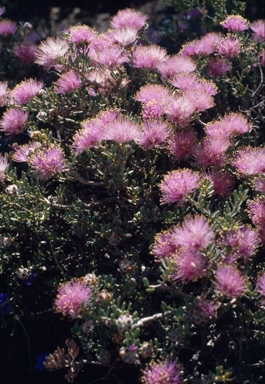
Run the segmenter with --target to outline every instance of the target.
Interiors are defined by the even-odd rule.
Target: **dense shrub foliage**
[[[108,32],[101,34],[85,25],[74,26],[60,36],[42,39],[27,23],[19,25],[3,17],[0,23],[1,54],[0,59],[1,146],[0,166],[1,230],[0,245],[1,281],[0,316],[2,327],[8,330],[18,322],[29,339],[25,325],[29,316],[36,324],[42,315],[53,312],[72,328],[65,328],[65,344],[48,351],[40,350],[40,357],[30,355],[31,363],[37,358],[36,369],[61,370],[67,382],[72,383],[85,366],[107,367],[107,377],[114,372],[117,379],[123,367],[135,372],[139,382],[147,384],[210,383],[231,381],[235,383],[256,383],[263,378],[264,342],[265,265],[264,261],[265,219],[264,75],[265,55],[264,19],[250,22],[241,16],[245,4],[236,2],[230,15],[221,1],[211,2],[208,9],[197,1],[177,2],[177,17],[165,19],[157,32],[149,32],[146,16],[130,9],[122,10],[112,19]]]

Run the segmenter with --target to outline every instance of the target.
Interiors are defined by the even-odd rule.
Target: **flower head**
[[[223,21],[225,22],[220,23],[223,27],[228,29],[229,31],[234,32],[239,32],[248,29],[249,25],[248,21],[241,16],[239,15],[230,15]]]
[[[4,180],[4,175],[6,170],[8,166],[8,158],[6,154],[4,157],[0,155],[0,182],[3,182]]]
[[[17,24],[14,22],[10,20],[4,20],[0,21],[0,35],[7,37],[7,36],[15,34],[18,28]]]
[[[36,54],[36,58],[35,62],[40,65],[41,65],[47,70],[56,65],[59,61],[65,54],[68,50],[69,46],[67,42],[58,37],[56,38],[49,38],[42,42],[40,44],[37,50]]]
[[[37,95],[38,92],[42,89],[44,85],[43,82],[37,82],[36,80],[30,79],[26,79],[28,80],[23,81],[14,88],[11,93],[10,97],[12,104],[25,104],[31,101],[32,98]]]
[[[147,384],[181,384],[182,382],[180,371],[180,367],[175,363],[177,362],[170,359],[165,360],[161,360],[157,363],[153,361],[148,366],[143,372],[142,383]]]
[[[73,319],[77,318],[81,314],[82,310],[82,304],[87,305],[90,303],[92,296],[92,288],[87,284],[79,279],[72,279],[71,281],[60,285],[58,289],[58,293],[55,300],[54,304],[56,312],[62,313],[64,317],[68,315]]]
[[[32,63],[35,59],[36,57],[37,45],[33,43],[29,42],[22,42],[14,45],[14,50],[13,52],[14,56],[15,56],[20,59],[23,64],[27,64]]]
[[[236,169],[239,174],[247,176],[250,176],[262,174],[265,172],[265,148],[261,147],[256,148],[249,147],[240,148],[238,153],[231,161],[231,165],[233,165]]]
[[[247,286],[246,277],[236,268],[232,266],[226,266],[222,265],[217,268],[216,275],[215,285],[217,290],[221,295],[225,295],[229,297],[239,297],[243,295],[247,290]]]
[[[242,43],[240,39],[233,35],[231,35],[229,34],[221,40],[217,48],[218,53],[221,55],[223,55],[229,58],[233,58],[242,52]]]
[[[176,75],[180,73],[187,73],[192,72],[197,69],[196,68],[196,64],[193,60],[188,57],[181,55],[174,55],[166,58],[166,60],[162,62],[162,63],[158,65],[158,71],[167,79],[171,79]]]
[[[265,38],[265,20],[263,19],[264,20],[260,20],[253,22],[250,26],[250,27],[254,33],[254,39],[258,41],[263,41]]]
[[[10,95],[10,90],[8,88],[8,82],[0,82],[0,107],[3,107],[6,103],[8,101],[9,93]]]
[[[257,293],[258,291],[263,297],[263,304],[265,301],[265,272],[264,272],[260,274],[257,281],[256,285],[257,289]]]
[[[79,74],[72,70],[70,71],[62,74],[62,75],[59,79],[55,84],[55,92],[61,94],[67,93],[79,89],[82,85],[82,81]]]
[[[207,63],[207,70],[208,74],[217,77],[223,76],[232,69],[232,65],[228,59],[221,57],[217,57],[210,59]]]
[[[92,119],[94,120],[87,120],[83,121],[81,125],[82,125],[83,129],[80,130],[74,135],[73,140],[72,149],[73,147],[73,152],[78,155],[82,153],[88,149],[95,146],[98,146],[100,141],[104,139],[104,134],[105,130],[104,127],[101,122],[97,119]]]
[[[145,86],[140,88],[140,89],[134,98],[137,101],[139,101],[143,103],[147,103],[153,100],[156,100],[161,102],[167,98],[169,94],[169,89],[161,85],[155,84],[148,84]]]
[[[114,121],[116,122],[111,123],[107,126],[107,130],[105,134],[105,139],[108,140],[112,140],[120,143],[121,144],[125,142],[136,140],[137,140],[140,135],[140,130],[138,124],[135,123],[125,118],[121,119],[121,118]]]
[[[138,30],[139,30],[144,27],[145,23],[146,23],[147,17],[141,13],[133,10],[131,9],[127,9],[123,10],[119,10],[116,16],[114,16],[110,24],[113,29],[118,29],[126,27],[132,27]]]
[[[186,56],[205,56],[210,54],[214,52],[219,43],[221,39],[222,35],[219,33],[212,32],[207,34],[203,37],[201,39],[197,39],[190,42],[184,45],[180,53]]]
[[[24,145],[20,146],[14,145],[13,148],[15,152],[12,156],[12,160],[18,162],[26,162],[28,161],[28,157],[33,154],[36,149],[40,148],[41,144],[40,142],[31,142],[31,143]]]
[[[96,35],[97,35],[96,31],[95,31],[86,25],[74,26],[70,28],[69,33],[69,41],[77,45],[88,44],[95,39]]]
[[[29,158],[29,163],[38,174],[41,180],[46,180],[52,177],[56,173],[64,171],[66,169],[65,162],[65,157],[62,149],[57,145],[51,145],[50,147],[37,151]]]
[[[151,252],[155,256],[157,260],[161,259],[170,258],[173,256],[178,247],[175,243],[174,239],[174,235],[173,228],[169,229],[156,235],[154,244],[152,245]]]
[[[132,62],[133,67],[145,69],[153,70],[157,69],[160,64],[165,60],[166,56],[166,50],[156,45],[144,46],[139,45],[135,50],[133,53],[133,64]]]
[[[109,70],[113,70],[117,68],[120,65],[124,63],[129,61],[129,56],[125,53],[123,48],[119,46],[115,45],[111,45],[111,46],[103,48],[98,53],[98,62],[101,64],[105,65]]]
[[[239,113],[231,113],[225,116],[218,121],[214,121],[207,124],[205,128],[206,133],[212,137],[222,136],[222,137],[230,139],[234,136],[238,136],[248,132],[252,129],[252,124],[248,123],[247,119],[243,115]]]
[[[251,219],[254,225],[256,225],[259,231],[259,236],[262,242],[265,243],[265,198],[261,198],[263,199],[257,199],[250,202],[249,201],[248,208],[248,212]]]
[[[167,143],[168,145],[168,149],[170,153],[173,157],[173,160],[177,162],[178,161],[184,160],[188,157],[192,155],[197,146],[197,134],[195,130],[191,129],[188,129],[184,130],[178,131],[173,135],[175,136],[171,136]]]
[[[192,118],[192,114],[196,111],[196,107],[195,106],[188,97],[187,97],[186,94],[178,96],[173,96],[173,95],[167,98],[166,103],[164,108],[164,112],[167,116],[170,122],[178,124],[181,126],[186,126],[190,122]]]
[[[137,140],[138,145],[139,145],[147,149],[158,147],[162,145],[168,138],[171,132],[169,128],[167,123],[159,120],[154,120],[152,121],[148,121],[144,123],[141,127],[141,130],[140,135]]]
[[[214,195],[227,196],[232,194],[233,189],[234,185],[234,181],[232,177],[228,174],[225,172],[221,171],[217,169],[213,169],[213,170],[206,172],[208,173],[204,172],[202,173],[202,177],[208,179],[213,185],[214,191]]]
[[[230,144],[226,138],[222,137],[214,137],[206,136],[198,146],[195,156],[196,156],[196,163],[199,165],[207,167],[207,166],[212,165],[219,167],[224,166],[227,161],[228,156],[224,153],[228,148]]]
[[[253,185],[254,190],[259,191],[263,193],[265,196],[265,178],[263,177],[259,177],[254,180]]]
[[[188,169],[184,169],[180,170],[176,170],[172,172],[165,176],[164,179],[160,185],[161,193],[162,191],[162,196],[161,200],[162,204],[171,203],[177,202],[179,206],[184,204],[187,196],[191,193],[195,191],[195,190],[199,185],[199,177],[197,173],[192,171]]]
[[[197,90],[201,92],[201,93],[205,92],[210,95],[215,95],[217,92],[217,88],[215,84],[211,81],[206,81],[208,80],[201,79],[195,74],[188,73],[185,73],[177,75],[169,82],[176,87],[184,91],[185,90]]]
[[[184,92],[183,97],[186,97],[193,106],[194,109],[195,107],[195,112],[202,112],[215,106],[214,99],[208,92],[204,91],[203,87],[200,89],[189,89]],[[209,91],[212,87],[210,84],[210,88]],[[206,86],[207,88],[207,83]]]
[[[8,135],[12,135],[21,133],[23,131],[29,115],[29,111],[24,112],[20,109],[8,108],[4,114],[0,122],[0,127],[1,127],[3,132],[4,132]]]
[[[193,252],[187,249],[181,251],[176,253],[176,258],[174,259],[177,270],[172,276],[173,280],[180,280],[186,282],[194,281],[203,276],[206,272],[209,265],[207,258],[201,255],[200,252]]]
[[[136,29],[133,27],[125,27],[115,30],[112,31],[112,35],[111,35],[115,42],[125,46],[133,44],[137,38],[138,34],[138,29]]]

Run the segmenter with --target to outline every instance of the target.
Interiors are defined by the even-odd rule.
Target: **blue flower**
[[[44,353],[43,355],[43,353],[38,357],[36,358],[37,364],[36,363],[35,368],[39,370],[41,372],[44,368],[47,369],[43,364],[43,361],[44,363],[46,361],[45,357],[50,355],[47,354],[49,353]]]
[[[1,315],[4,311],[9,314],[11,311],[11,303],[7,303],[9,297],[8,293],[0,293],[0,313]]]

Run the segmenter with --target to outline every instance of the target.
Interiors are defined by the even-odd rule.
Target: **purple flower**
[[[158,70],[167,80],[172,78],[176,75],[180,73],[187,73],[192,72],[197,69],[196,68],[196,64],[193,60],[188,57],[181,55],[177,54],[179,55],[175,55],[167,57],[165,61],[158,65]]]
[[[23,43],[19,43],[15,44],[13,53],[14,55],[15,56],[20,59],[23,64],[27,64],[31,63],[35,60],[37,48],[37,45],[33,43],[29,42],[21,42]]]
[[[260,274],[257,281],[256,285],[257,289],[257,293],[258,291],[263,297],[263,303],[265,303],[265,272],[264,272]]]
[[[40,150],[35,153],[30,157],[29,162],[31,166],[35,169],[39,176],[41,180],[46,180],[51,177],[56,173],[64,171],[66,168],[65,161],[65,157],[62,149],[57,145],[51,145],[50,147]]]
[[[132,141],[134,140],[137,141],[139,136],[140,136],[140,130],[138,124],[135,123],[125,118],[121,119],[117,119],[115,122],[108,124],[104,139],[108,140],[112,140],[120,143],[121,144],[125,142]]]
[[[167,143],[168,143],[168,149],[170,153],[173,157],[174,162],[180,161],[185,159],[193,154],[197,147],[197,134],[195,130],[191,129],[187,129],[185,130],[177,131],[174,136],[169,139]]]
[[[214,190],[214,194],[216,195],[227,196],[232,194],[233,189],[234,185],[234,181],[232,177],[228,174],[226,172],[215,169],[211,170],[210,169],[207,173],[205,172],[202,173],[202,177],[207,179],[213,184]]]
[[[28,161],[28,157],[33,154],[36,149],[40,148],[41,144],[40,142],[31,142],[28,144],[20,146],[15,145],[14,144],[13,149],[15,152],[12,156],[12,160],[18,162],[26,162]]]
[[[117,30],[113,30],[111,35],[115,42],[125,46],[133,44],[137,38],[138,34],[138,29],[136,29],[133,27],[125,27]]]
[[[218,53],[221,55],[223,55],[229,58],[233,58],[242,52],[242,44],[241,40],[234,35],[231,35],[229,34],[221,40],[217,48]]]
[[[104,48],[98,52],[98,62],[101,64],[105,65],[109,70],[113,70],[117,68],[120,65],[124,63],[129,61],[129,59],[128,54],[125,53],[124,48],[116,45],[112,45]]]
[[[86,25],[81,25],[83,26],[74,26],[70,28],[69,33],[69,41],[78,45],[87,44],[88,44],[94,40],[97,34],[98,33]]]
[[[169,96],[165,101],[164,112],[167,116],[170,122],[173,123],[177,124],[183,127],[184,126],[188,125],[192,118],[192,114],[196,111],[196,107],[195,105],[185,93],[184,95],[174,96],[176,95]]]
[[[210,265],[207,258],[201,255],[200,252],[194,252],[188,249],[183,249],[176,253],[175,262],[176,262],[175,267],[177,268],[177,272],[172,275],[173,280],[180,280],[186,282],[194,281],[203,276],[207,271]]]
[[[161,203],[164,204],[169,203],[173,203],[177,202],[179,206],[182,205],[186,202],[186,197],[191,193],[195,191],[195,190],[199,185],[199,177],[197,173],[192,171],[188,169],[183,169],[181,170],[176,170],[170,173],[164,177],[164,179],[160,185],[160,187],[162,194]]]
[[[139,45],[135,50],[133,53],[133,59],[132,66],[136,68],[139,68],[153,70],[157,69],[160,64],[166,59],[166,50],[156,45],[144,46]]]
[[[44,84],[43,82],[37,82],[36,80],[30,79],[26,79],[28,80],[23,81],[15,87],[12,91],[10,97],[12,105],[13,104],[25,104],[29,102],[37,95],[39,91],[43,88]]]
[[[171,84],[180,89],[184,91],[187,90],[198,90],[202,93],[205,92],[210,95],[214,95],[218,92],[217,89],[216,85],[211,81],[206,81],[208,80],[201,79],[194,73],[184,73],[182,74],[176,75],[173,79],[169,81]]]
[[[162,145],[168,138],[171,132],[169,128],[167,123],[162,121],[156,120],[152,120],[154,121],[148,121],[144,123],[141,127],[141,130],[140,135],[137,140],[138,145],[139,145],[147,149],[158,147]]]
[[[49,38],[42,42],[40,44],[37,50],[36,54],[36,58],[35,62],[40,65],[41,65],[47,70],[51,69],[50,68],[55,66],[66,53],[68,51],[69,47],[68,43],[60,38],[58,37],[56,38]]]
[[[168,358],[167,360],[161,360],[157,363],[152,361],[143,372],[142,383],[147,384],[178,384],[182,383],[181,375],[180,370],[180,366],[172,359]]]
[[[255,148],[249,147],[240,148],[238,153],[231,162],[231,163],[236,169],[239,174],[249,176],[257,175],[265,173],[265,148],[261,147]]]
[[[225,155],[225,152],[228,148],[230,144],[226,138],[220,137],[214,137],[206,136],[197,148],[196,155],[196,164],[206,167],[212,165],[219,167],[224,166],[227,161],[227,155]]]
[[[82,309],[82,305],[88,305],[92,298],[92,288],[84,282],[78,279],[72,279],[71,281],[63,284],[59,284],[58,293],[55,300],[54,304],[56,312],[62,313],[64,317],[68,315],[73,319],[77,318],[81,313]]]
[[[100,141],[103,140],[104,136],[103,135],[105,130],[101,123],[101,122],[96,119],[92,119],[94,120],[89,120],[83,121],[82,125],[83,129],[79,130],[75,135],[74,134],[72,147],[74,154],[79,155],[88,149],[95,146],[98,146]]]
[[[210,75],[217,77],[223,76],[232,69],[232,65],[229,60],[221,57],[217,57],[210,59],[207,63],[207,73]]]
[[[126,27],[132,27],[138,30],[139,30],[144,27],[145,23],[146,23],[147,17],[140,12],[135,11],[131,9],[127,9],[123,10],[119,10],[117,14],[113,18],[110,24],[113,29],[118,29]]]
[[[160,233],[156,235],[155,239],[155,243],[152,245],[151,252],[157,258],[157,262],[159,259],[163,259],[172,257],[178,248],[174,240],[174,236],[173,227],[168,230]]]
[[[5,312],[9,314],[11,311],[11,303],[8,302],[9,297],[8,293],[0,293],[0,314],[3,314]]]
[[[0,122],[0,127],[1,127],[3,132],[4,132],[8,135],[12,135],[22,133],[23,131],[29,115],[29,111],[24,112],[24,111],[18,108],[8,108],[4,114]]]
[[[258,229],[260,238],[263,243],[265,242],[265,198],[263,197],[264,198],[254,200],[248,203],[248,212],[251,219],[253,223]]]
[[[241,16],[239,15],[230,15],[223,21],[225,22],[220,23],[220,25],[232,32],[239,32],[248,29],[249,25],[248,21]]]
[[[265,20],[258,20],[254,22],[253,22],[250,27],[254,33],[254,39],[258,41],[263,41],[265,38]]]
[[[4,20],[0,21],[0,35],[7,37],[7,36],[15,34],[18,28],[16,23],[12,21],[8,20]]]
[[[55,88],[54,89],[56,93],[62,94],[77,90],[78,89],[82,86],[82,82],[79,74],[72,70],[71,71],[64,73],[55,84]]]
[[[222,265],[217,268],[216,275],[215,285],[217,290],[221,295],[225,295],[229,297],[238,297],[243,295],[247,291],[247,287],[246,276],[241,273],[238,269],[232,266],[224,266]]]
[[[43,362],[46,362],[46,356],[50,356],[49,355],[48,353],[44,353],[43,355],[43,353],[38,357],[36,358],[37,364],[36,363],[35,368],[39,370],[41,372],[44,368],[47,369],[43,364]]]
[[[0,16],[1,16],[6,12],[5,7],[0,7]]]

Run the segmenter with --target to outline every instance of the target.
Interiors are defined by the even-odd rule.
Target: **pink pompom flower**
[[[186,282],[194,281],[201,277],[205,275],[210,265],[207,258],[201,255],[200,252],[193,252],[188,249],[184,249],[176,253],[176,256],[174,260],[176,264],[174,265],[177,269],[176,273],[171,276],[173,280],[180,280]]]
[[[248,212],[251,219],[254,225],[258,228],[259,234],[259,236],[262,242],[265,243],[265,198],[260,198],[262,199],[257,199],[252,201],[248,203]]]
[[[12,155],[12,160],[18,162],[26,162],[28,161],[28,157],[33,154],[36,150],[40,148],[41,144],[40,142],[31,142],[28,144],[20,146],[14,145],[12,149],[16,152]]]
[[[36,58],[35,62],[40,65],[41,65],[47,70],[51,69],[50,68],[55,66],[60,60],[65,55],[69,48],[69,46],[67,42],[58,37],[56,38],[49,38],[42,42],[40,44],[37,50],[36,54]]]
[[[59,145],[51,145],[50,147],[40,150],[36,152],[30,157],[28,161],[31,166],[37,173],[42,180],[47,180],[55,174],[66,170],[65,157],[63,151]]]
[[[253,186],[254,190],[261,192],[265,195],[265,180],[264,176],[262,177],[256,178],[253,183]]]
[[[154,244],[153,244],[151,248],[151,252],[156,258],[158,262],[160,259],[171,258],[175,255],[174,254],[178,248],[179,247],[175,244],[174,237],[174,228],[170,228],[170,229],[160,233],[156,235]]]
[[[148,84],[145,86],[140,88],[140,89],[134,98],[135,100],[143,103],[147,103],[153,100],[158,100],[156,101],[163,102],[169,95],[169,89],[161,85],[155,84]]]
[[[254,22],[250,25],[250,27],[254,33],[254,39],[258,41],[263,41],[265,38],[265,21],[264,19],[262,20],[258,20]]]
[[[188,157],[192,156],[195,151],[197,147],[198,142],[197,135],[196,131],[192,129],[187,129],[185,130],[178,131],[174,134],[175,135],[170,137],[167,143],[169,152],[173,157],[173,159],[175,162],[179,161],[184,160]]]
[[[23,64],[28,64],[32,63],[35,59],[36,57],[37,45],[33,43],[29,42],[24,42],[22,43],[18,43],[14,45],[14,49],[13,54],[19,59],[20,59]]]
[[[230,113],[222,118],[218,121],[214,121],[207,124],[205,128],[205,132],[212,137],[221,136],[228,139],[232,138],[234,136],[239,136],[250,131],[252,128],[252,124],[248,123],[248,122],[244,115],[237,113]]]
[[[3,182],[4,180],[4,178],[5,172],[8,166],[8,158],[6,154],[4,157],[0,155],[0,182]]]
[[[220,23],[220,25],[232,32],[238,32],[243,31],[248,29],[249,25],[248,21],[241,16],[239,15],[230,15],[223,21],[225,22]]]
[[[180,73],[187,73],[192,72],[197,69],[196,68],[196,64],[191,58],[181,55],[174,55],[166,58],[162,63],[158,65],[158,70],[162,75],[164,77],[168,80],[169,79],[171,79],[176,75]]]
[[[228,59],[220,57],[216,57],[211,59],[207,62],[207,71],[208,75],[211,75],[217,77],[223,76],[232,69],[232,65]]]
[[[78,26],[74,26],[70,28],[69,33],[69,42],[73,43],[77,45],[88,44],[94,40],[97,34],[96,31],[95,31],[86,25],[80,25]]]
[[[214,191],[214,195],[227,196],[232,194],[233,189],[234,185],[234,181],[232,177],[230,175],[223,171],[216,169],[214,169],[207,172],[202,172],[202,177],[208,179],[213,185]]]
[[[139,45],[135,50],[133,53],[132,64],[133,67],[138,68],[153,70],[157,69],[160,64],[165,60],[166,56],[166,50],[156,45],[144,46]]]
[[[115,42],[125,46],[133,44],[136,40],[138,36],[138,29],[136,29],[132,27],[123,27],[123,28],[115,30],[113,30],[111,35]]]
[[[180,369],[176,362],[170,359],[165,360],[161,360],[157,363],[153,361],[148,366],[143,372],[143,375],[141,379],[143,384],[181,384],[182,382],[181,376]]]
[[[202,86],[201,89],[189,89],[185,91],[183,97],[186,97],[193,106],[195,108],[195,112],[202,112],[215,106],[214,98],[207,92],[205,92]],[[207,90],[207,84],[205,84]],[[209,88],[212,88],[211,84]]]
[[[141,131],[139,136],[137,140],[137,144],[144,148],[149,149],[161,146],[168,138],[170,136],[171,132],[167,123],[159,120],[155,120],[151,121],[148,121],[144,123],[141,127]]]
[[[140,135],[140,130],[138,124],[135,123],[125,118],[119,118],[121,119],[117,119],[114,123],[110,123],[107,127],[107,129],[105,135],[105,139],[108,140],[112,140],[122,144],[126,142],[133,141],[133,140],[137,141]]]
[[[87,120],[83,121],[81,125],[82,125],[83,129],[79,130],[75,135],[74,134],[72,147],[74,154],[79,155],[84,152],[88,149],[95,146],[98,146],[100,141],[104,139],[105,138],[104,134],[105,130],[101,122],[97,119],[92,119],[94,120]]]
[[[211,81],[208,81],[204,79],[199,78],[196,74],[192,73],[184,73],[182,74],[176,75],[173,79],[169,81],[171,84],[180,89],[184,91],[185,90],[198,90],[203,93],[204,92],[205,92],[210,95],[215,95],[217,92],[217,88],[215,84]]]
[[[37,95],[39,91],[43,88],[44,84],[43,82],[39,82],[35,80],[31,79],[26,79],[28,80],[23,81],[14,88],[11,93],[10,98],[12,104],[19,104],[17,105],[25,104],[29,102]]]
[[[265,172],[265,148],[261,147],[257,148],[253,148],[249,146],[248,147],[240,148],[238,154],[234,156],[230,163],[235,167],[239,175],[248,176],[252,176],[262,174]]]
[[[234,35],[229,34],[221,40],[217,48],[218,53],[225,56],[229,58],[233,58],[237,56],[238,54],[242,52],[242,44],[241,40]]]
[[[78,89],[82,86],[82,81],[79,74],[72,70],[70,71],[62,74],[62,76],[56,81],[54,89],[56,93],[62,94],[77,90]]]
[[[170,122],[178,124],[183,127],[183,126],[187,126],[192,119],[192,115],[196,110],[196,106],[191,102],[190,98],[186,96],[186,94],[182,95],[174,96],[173,95],[167,98],[164,109],[164,112],[167,116]]]
[[[247,283],[246,276],[241,273],[238,269],[232,266],[226,266],[222,265],[217,268],[216,274],[216,278],[214,283],[217,291],[220,295],[225,295],[230,298],[235,297],[239,297],[243,295],[247,290]]]
[[[226,164],[228,157],[225,152],[228,148],[230,144],[226,138],[222,137],[214,137],[206,136],[198,146],[195,156],[196,162],[199,165],[206,167],[211,165],[219,167],[223,166]]]
[[[111,45],[113,46],[106,47],[102,49],[98,52],[98,62],[101,64],[105,65],[109,70],[113,70],[115,69],[122,64],[129,61],[129,59],[128,54],[126,54],[123,48],[117,45]]]
[[[262,301],[264,305],[265,303],[265,272],[264,272],[260,274],[257,280],[256,284],[257,292],[258,292],[263,296],[263,300]]]
[[[0,35],[1,35],[5,37],[12,35],[16,33],[18,29],[18,27],[16,23],[10,20],[3,20],[1,21],[0,22]]]
[[[196,190],[200,184],[200,180],[198,174],[188,169],[183,169],[181,170],[176,170],[170,173],[164,177],[164,179],[160,185],[160,188],[162,193],[161,204],[173,203],[177,202],[179,206],[184,204],[188,195]]]
[[[9,97],[10,91],[8,88],[8,82],[0,82],[0,107],[3,107],[7,102]]]
[[[8,135],[12,135],[22,133],[25,127],[25,125],[28,119],[29,113],[29,111],[24,111],[18,108],[8,108],[4,114],[0,122],[0,126],[3,132],[4,132]]]
[[[145,23],[146,23],[147,17],[140,12],[130,9],[126,9],[124,10],[119,10],[117,14],[118,15],[115,15],[110,23],[111,27],[114,29],[118,29],[126,27],[131,27],[136,29],[139,30],[144,27]]]
[[[85,282],[78,279],[73,279],[69,282],[65,283],[59,285],[58,292],[55,300],[54,305],[56,312],[61,313],[65,316],[69,315],[73,319],[74,319],[81,315],[82,311],[82,305],[88,306],[92,299],[92,294],[93,292],[91,287]]]

